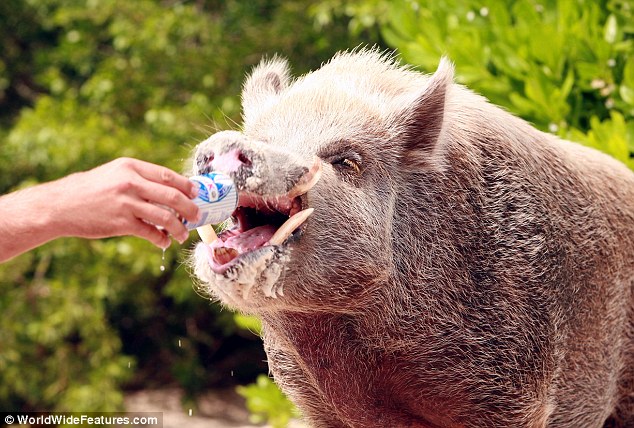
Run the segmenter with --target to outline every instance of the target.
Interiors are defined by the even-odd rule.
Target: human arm
[[[196,186],[186,178],[165,167],[134,159],[120,158],[88,171],[72,174],[61,179],[22,190],[0,197],[0,262],[4,261],[54,239],[66,236],[89,238],[102,238],[112,236],[133,235],[146,239],[161,248],[169,247],[170,239],[166,232],[182,243],[189,236],[179,217],[196,222],[199,208],[190,200],[197,194]],[[165,231],[159,230],[156,226],[162,227]]]

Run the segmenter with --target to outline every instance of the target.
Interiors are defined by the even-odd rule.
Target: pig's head
[[[407,257],[394,250],[395,231],[408,219],[396,210],[396,201],[420,172],[443,169],[442,137],[446,94],[451,87],[452,67],[444,60],[434,75],[428,77],[396,65],[393,59],[371,50],[357,52],[339,54],[321,68],[298,79],[290,80],[287,62],[276,58],[262,62],[247,79],[242,95],[244,124],[242,132],[224,131],[213,135],[196,147],[193,174],[215,171],[225,172],[234,179],[239,192],[239,206],[234,213],[233,226],[219,235],[219,239],[211,244],[199,243],[194,254],[195,275],[201,280],[201,288],[230,307],[249,313],[262,313],[280,310],[353,312],[363,307],[376,292],[387,286],[400,257]]]

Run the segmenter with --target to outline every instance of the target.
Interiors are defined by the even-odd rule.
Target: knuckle
[[[171,205],[175,204],[179,201],[180,197],[179,193],[177,190],[171,189],[166,192],[165,198],[167,202]]]
[[[114,186],[117,193],[128,193],[136,188],[136,184],[133,180],[126,178],[123,179],[118,181],[117,181]]]
[[[168,225],[174,220],[174,216],[171,212],[167,211],[163,211],[165,212],[161,213],[161,221],[163,226]]]
[[[170,170],[165,168],[161,168],[159,175],[162,182],[166,184],[172,183],[174,181],[173,178],[172,174]]]
[[[116,209],[119,214],[121,221],[127,221],[126,215],[130,215],[133,210],[133,206],[129,198],[120,198],[112,203],[113,208]]]
[[[127,169],[132,167],[134,161],[132,158],[126,157],[123,157],[119,158],[114,161],[115,165],[121,168]]]

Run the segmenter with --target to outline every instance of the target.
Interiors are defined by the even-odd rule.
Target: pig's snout
[[[194,174],[204,174],[215,171],[229,175],[234,181],[239,191],[261,195],[266,197],[275,196],[289,196],[294,197],[305,193],[318,181],[321,170],[321,161],[318,157],[302,155],[283,150],[273,145],[252,139],[238,131],[223,131],[213,135],[199,145],[195,157]]]
[[[252,164],[251,158],[252,154],[236,148],[224,153],[217,155],[212,151],[202,155],[198,161],[200,173],[205,174],[215,170],[224,170],[225,172],[234,173],[238,172],[242,168],[249,168]]]
[[[239,132],[233,131],[224,131],[213,135],[199,146],[196,153],[195,162],[195,173],[200,174],[205,174],[214,171],[222,172],[234,176],[248,176],[257,156],[252,142]]]

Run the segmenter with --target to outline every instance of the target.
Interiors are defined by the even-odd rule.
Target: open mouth
[[[271,200],[266,200],[249,196],[246,203],[242,202],[234,212],[231,220],[232,226],[218,235],[218,239],[212,242],[208,248],[208,256],[212,270],[217,273],[224,273],[239,257],[269,245],[281,245],[300,233],[300,227],[312,213],[313,208],[301,209],[301,198],[297,197],[292,200],[285,200],[278,198]]]
[[[321,162],[316,162],[309,172],[285,195],[267,198],[247,192],[239,194],[238,206],[232,215],[228,228],[221,232],[216,239],[206,242],[207,256],[212,271],[219,274],[224,273],[242,257],[266,246],[277,246],[285,244],[298,237],[302,231],[301,227],[312,213],[314,208],[304,208],[306,200],[304,196],[317,182],[321,175]]]

